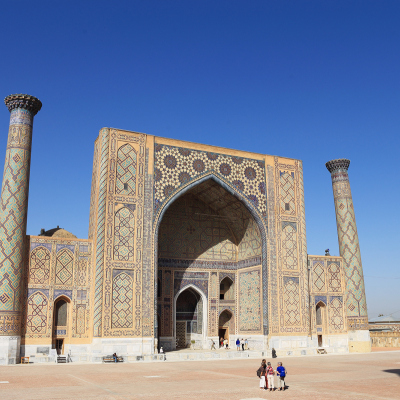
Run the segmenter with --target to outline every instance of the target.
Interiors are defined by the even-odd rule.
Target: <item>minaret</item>
[[[350,351],[366,351],[370,350],[370,341],[368,327],[368,318],[363,274],[359,242],[352,198],[348,174],[348,169],[350,164],[350,160],[344,159],[336,159],[326,163],[327,168],[331,174],[336,215],[338,238],[340,255],[343,259],[346,283],[346,288],[345,311],[347,315],[347,322],[348,330],[351,331],[349,338],[350,342]]]
[[[20,344],[23,276],[28,200],[32,131],[33,119],[42,106],[41,102],[33,96],[21,94],[15,94],[5,98],[5,103],[11,113],[0,203],[0,364],[14,364],[19,362]]]

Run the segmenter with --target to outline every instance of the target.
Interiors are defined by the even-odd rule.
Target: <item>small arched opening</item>
[[[234,300],[235,298],[234,288],[233,281],[228,277],[226,277],[221,281],[220,286],[220,300]]]
[[[53,346],[56,350],[58,355],[64,354],[64,348],[66,339],[68,336],[69,306],[70,300],[66,297],[63,296],[56,299],[54,303],[53,322]]]
[[[317,332],[318,342],[318,347],[322,347],[323,345],[323,338],[325,322],[326,318],[325,314],[326,310],[326,305],[321,301],[316,304],[315,315],[316,316],[315,323]]]

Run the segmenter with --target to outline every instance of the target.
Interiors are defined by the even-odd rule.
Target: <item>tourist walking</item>
[[[216,350],[215,344],[214,340],[211,340],[211,350]]]
[[[265,374],[266,376],[269,390],[271,391],[275,389],[274,384],[274,376],[275,372],[273,368],[272,367],[270,362],[267,363],[266,372]]]
[[[259,386],[260,390],[264,390],[265,388],[265,378],[266,366],[264,358],[261,363],[261,365],[257,371],[257,377],[259,377]]]
[[[282,366],[282,362],[278,362],[278,366],[276,372],[277,370],[278,384],[279,390],[285,390],[285,377],[287,373],[286,369]]]
[[[240,351],[240,342],[239,338],[237,338],[236,343],[237,351]]]
[[[243,337],[240,341],[241,347],[242,347],[242,351],[244,351],[244,340]]]

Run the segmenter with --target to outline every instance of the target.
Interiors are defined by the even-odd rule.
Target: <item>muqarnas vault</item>
[[[95,142],[90,207],[88,239],[79,239],[63,229],[42,230],[39,236],[26,235],[30,161],[33,118],[43,105],[35,97],[17,94],[4,99],[11,115],[1,196],[0,231],[0,363],[18,363],[20,356],[34,356],[37,361],[50,361],[53,353],[70,353],[74,361],[100,361],[102,356],[116,352],[129,361],[154,357],[161,345],[165,351],[191,346],[205,349],[222,337],[228,339],[232,345],[237,338],[247,338],[250,349],[270,351],[273,347],[282,354],[315,354],[320,346],[329,352],[368,351],[370,346],[363,275],[355,217],[348,175],[349,160],[343,159],[329,161],[326,166],[331,174],[341,257],[307,255],[302,165],[299,160],[234,150],[158,137],[140,133],[108,128],[102,128]]]

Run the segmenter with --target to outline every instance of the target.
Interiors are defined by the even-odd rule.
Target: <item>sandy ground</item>
[[[285,358],[270,360],[275,368],[278,361],[282,361],[288,372],[286,382],[289,388],[284,392],[259,391],[256,373],[260,360],[226,360],[189,362],[167,362],[122,364],[82,364],[20,365],[0,367],[0,399],[108,399],[141,399],[145,400],[160,399],[212,399],[255,400],[270,398],[291,399],[346,399],[400,399],[400,351],[378,351],[368,354],[357,354],[337,356],[326,355]]]

